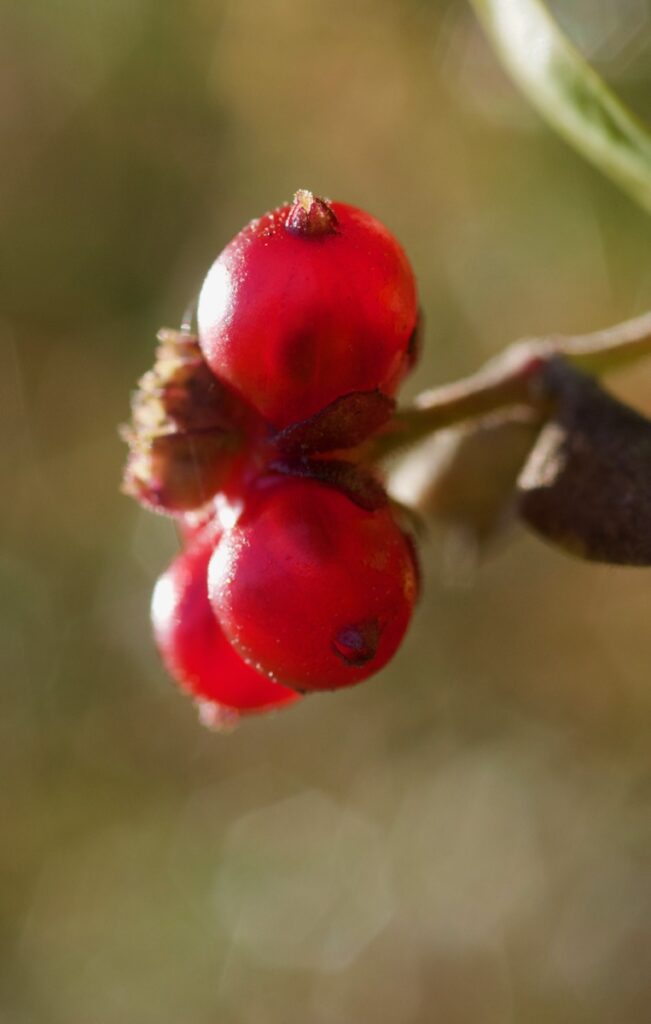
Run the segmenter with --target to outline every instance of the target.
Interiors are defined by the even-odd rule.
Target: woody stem
[[[620,368],[651,355],[651,311],[638,317],[603,330],[584,335],[570,336],[557,335],[523,340],[515,343],[473,375],[453,383],[424,392],[416,398],[413,405],[399,410],[389,425],[373,442],[373,458],[382,458],[398,449],[409,446],[437,430],[508,407],[524,405],[542,411],[551,399],[547,369],[552,361],[563,359],[576,368],[590,374],[600,375]]]

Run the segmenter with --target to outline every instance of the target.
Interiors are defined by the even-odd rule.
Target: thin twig
[[[617,369],[651,354],[651,311],[640,316],[609,328],[586,335],[552,339],[557,346],[559,354],[563,355],[577,368],[589,373],[600,374]]]
[[[416,398],[413,406],[399,410],[387,428],[373,440],[371,455],[373,459],[381,458],[400,448],[410,445],[438,430],[469,419],[478,417],[505,407],[523,405],[543,411],[553,398],[546,370],[552,360],[564,359],[578,369],[591,374],[601,374],[618,369],[651,354],[651,311],[641,316],[606,329],[584,335],[526,339],[515,343],[475,374],[454,383],[426,391]]]

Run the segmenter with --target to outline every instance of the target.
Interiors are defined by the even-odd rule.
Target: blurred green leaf
[[[644,208],[651,213],[651,136],[645,125],[624,106],[565,36],[540,0],[470,0],[508,71],[537,110],[569,143],[607,175]]]

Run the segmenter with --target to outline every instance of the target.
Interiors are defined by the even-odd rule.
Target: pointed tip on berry
[[[295,194],[287,215],[285,223],[286,230],[293,234],[305,237],[322,237],[336,232],[338,223],[336,216],[329,203],[325,200],[315,196],[310,190],[299,189]]]

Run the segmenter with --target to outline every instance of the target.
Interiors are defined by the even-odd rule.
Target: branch
[[[601,374],[618,369],[651,354],[651,311],[641,316],[606,329],[584,335],[527,339],[515,343],[475,374],[460,381],[424,392],[416,398],[413,406],[399,410],[387,428],[374,439],[370,454],[373,459],[383,458],[397,449],[409,446],[433,432],[471,418],[476,418],[506,407],[526,406],[543,414],[554,400],[554,380],[548,369],[561,358],[586,373]]]

